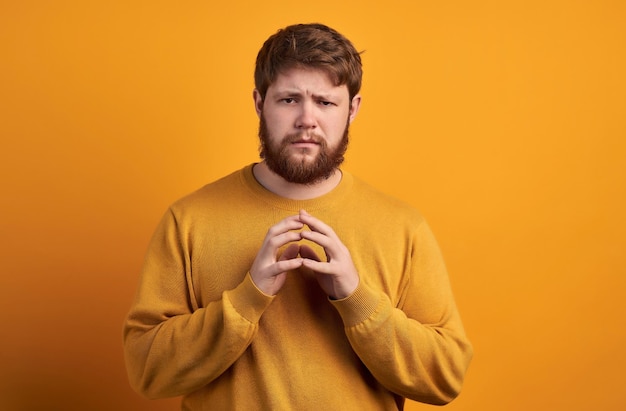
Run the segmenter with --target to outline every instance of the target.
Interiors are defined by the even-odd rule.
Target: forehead
[[[339,96],[344,95],[348,96],[348,89],[346,84],[336,86],[333,80],[327,72],[321,69],[309,68],[290,68],[279,73],[268,88],[268,93],[296,92],[300,94],[330,94]]]

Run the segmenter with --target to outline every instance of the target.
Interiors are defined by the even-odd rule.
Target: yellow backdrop
[[[375,186],[415,205],[425,214],[442,245],[465,324],[477,351],[462,394],[449,410],[498,411],[624,409],[626,263],[625,259],[626,159],[626,3],[618,0],[570,1],[355,1],[319,0],[313,3],[273,0],[267,2],[23,0],[0,3],[0,227],[1,243],[0,310],[0,409],[9,410],[174,410],[179,400],[152,402],[140,398],[128,387],[122,358],[121,325],[134,293],[146,245],[160,216],[172,201],[210,181],[257,159],[257,120],[251,100],[253,60],[263,40],[281,26],[298,22],[324,22],[342,31],[363,51],[365,73],[362,109],[354,125],[346,167]],[[431,408],[409,402],[409,411]]]

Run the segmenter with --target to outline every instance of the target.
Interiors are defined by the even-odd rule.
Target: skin
[[[287,135],[301,132],[301,138],[293,144],[288,154],[302,161],[311,162],[319,151],[319,146],[311,139],[313,134],[325,140],[329,147],[336,147],[342,136],[347,122],[354,121],[362,99],[358,94],[351,99],[346,85],[336,86],[322,70],[294,68],[279,75],[267,90],[264,100],[256,89],[253,94],[257,115],[264,115],[272,138],[281,140]],[[330,226],[301,209],[300,213],[283,219],[269,229],[249,273],[257,287],[265,294],[276,295],[284,284],[288,272],[303,267],[313,271],[321,288],[331,299],[342,299],[352,294],[359,284],[359,276],[348,250]],[[337,169],[328,179],[306,185],[291,183],[271,171],[262,161],[253,170],[256,178],[267,189],[283,197],[294,199],[311,199],[327,193],[337,186],[341,180],[341,172]],[[322,247],[326,255],[325,261],[306,245],[299,244],[299,240],[308,240]],[[279,248],[287,246],[280,256]]]
[[[336,147],[343,136],[347,121],[352,122],[356,116],[360,106],[361,98],[359,94],[352,98],[351,105],[347,85],[335,86],[324,71],[310,69],[291,69],[279,75],[269,87],[263,99],[257,89],[253,93],[257,116],[264,115],[269,131],[271,139],[277,142],[283,140],[285,136],[297,133],[301,135],[300,139],[292,145],[289,154],[293,159],[311,163],[319,151],[319,146],[315,143],[314,138],[324,139],[329,147]],[[269,190],[283,197],[300,200],[318,197],[332,190],[341,181],[341,174],[338,169],[329,178],[310,185],[305,185],[288,182],[268,168],[264,161],[254,167],[255,178]]]

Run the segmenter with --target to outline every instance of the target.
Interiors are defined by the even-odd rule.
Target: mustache
[[[288,144],[300,142],[311,142],[316,144],[320,144],[325,145],[325,140],[319,134],[312,132],[299,132],[301,133],[296,133],[285,136],[282,143],[284,144]]]

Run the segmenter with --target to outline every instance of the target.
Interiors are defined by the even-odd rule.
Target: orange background
[[[448,410],[614,410],[626,408],[625,248],[626,210],[626,4],[622,1],[398,1],[237,2],[183,1],[23,1],[0,3],[0,223],[2,272],[0,279],[0,409],[9,410],[177,410],[178,399],[153,402],[140,398],[128,388],[121,349],[121,325],[132,299],[146,246],[160,216],[172,201],[214,179],[257,159],[257,120],[251,99],[253,61],[262,42],[278,28],[292,23],[320,21],[339,29],[364,51],[363,108],[354,124],[346,168],[381,189],[413,204],[427,216],[443,248],[464,322],[477,351],[462,394]],[[409,403],[408,411],[431,407]]]

